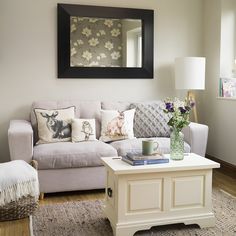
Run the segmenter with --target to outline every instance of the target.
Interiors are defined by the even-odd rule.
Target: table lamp
[[[204,90],[205,88],[205,65],[206,59],[203,57],[182,57],[180,58],[176,58],[175,61],[175,88],[177,89],[184,90],[188,90],[188,94],[187,96],[188,100],[193,101],[195,105],[193,109],[194,117],[194,122],[198,122],[195,96],[192,90]]]

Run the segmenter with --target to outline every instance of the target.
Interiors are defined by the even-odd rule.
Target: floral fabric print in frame
[[[70,36],[71,40],[70,45],[71,53],[70,66],[89,67],[96,66],[103,67],[121,67],[122,65],[122,23],[120,19],[106,19],[100,18],[78,17],[73,16],[70,18],[71,22],[71,29]]]

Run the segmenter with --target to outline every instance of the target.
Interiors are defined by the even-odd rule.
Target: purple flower
[[[179,107],[179,109],[181,113],[182,114],[186,113],[187,110],[183,107]]]
[[[190,106],[192,109],[195,105],[195,102],[190,100]]]
[[[173,103],[169,102],[167,102],[165,103],[166,107],[166,110],[169,112],[174,112],[174,107]]]

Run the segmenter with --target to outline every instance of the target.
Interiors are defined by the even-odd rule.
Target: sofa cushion
[[[87,167],[102,166],[100,158],[102,157],[117,156],[117,151],[110,145],[104,143],[100,141],[86,141],[88,142],[70,143],[72,142],[55,143],[41,144],[34,147],[33,159],[37,161],[39,169],[51,169],[70,168]]]
[[[101,113],[101,118],[102,124],[100,141],[107,142],[118,140],[134,138],[133,127],[133,122],[135,110],[133,108],[132,110],[128,110],[121,112],[120,112],[116,110],[102,110]]]
[[[124,140],[112,142],[111,145],[116,149],[119,156],[127,155],[125,154],[128,152],[136,151],[141,152],[142,150],[142,140],[144,140],[153,139],[159,143],[159,150],[160,152],[165,154],[170,153],[170,139],[165,137],[159,137],[157,138],[137,138]],[[189,153],[190,151],[190,146],[185,141],[184,146],[184,152]]]
[[[34,113],[34,109],[36,108],[49,109],[47,110],[54,109],[60,109],[68,107],[75,106],[76,107],[75,112],[75,118],[91,119],[95,119],[96,121],[96,137],[99,138],[100,136],[100,129],[101,117],[100,119],[101,102],[99,101],[90,101],[70,100],[63,100],[61,101],[37,101],[32,104],[31,112],[30,117],[31,121],[34,131],[34,139],[35,144],[38,140],[37,129],[37,121]]]
[[[71,139],[71,122],[75,115],[75,107],[71,107],[67,108],[54,110],[36,109],[35,110],[35,114],[37,119],[37,123],[39,140],[36,144],[50,143],[59,142],[70,141]]]
[[[95,141],[96,139],[96,132],[95,123],[95,119],[74,119],[73,118],[71,128],[72,126],[72,131],[71,136],[72,142],[91,141]]]
[[[152,101],[154,102],[132,103],[129,108],[135,109],[134,126],[134,136],[138,138],[159,137],[169,137],[170,135],[170,129],[168,125],[169,117],[166,113],[163,112],[163,107],[162,109],[163,102],[161,101]]]

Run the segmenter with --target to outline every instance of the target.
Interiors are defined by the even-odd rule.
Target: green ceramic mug
[[[151,155],[157,153],[159,144],[158,143],[157,141],[151,139],[149,140],[143,140],[142,143],[142,151],[143,155]]]

